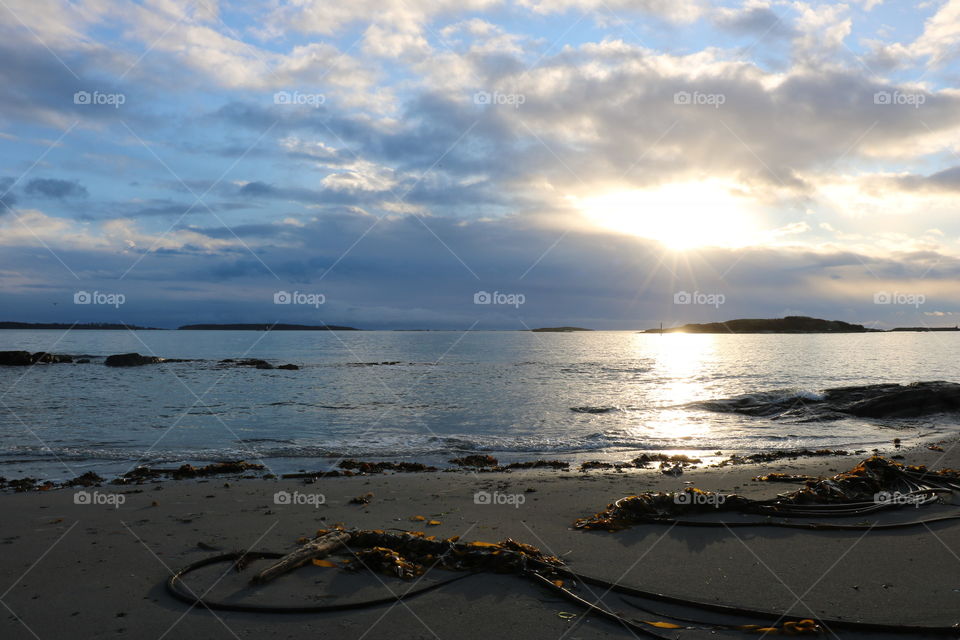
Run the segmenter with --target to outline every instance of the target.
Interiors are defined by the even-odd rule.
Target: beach
[[[693,469],[673,478],[654,469],[633,470],[394,473],[333,478],[272,480],[226,477],[3,494],[2,573],[8,582],[2,600],[9,613],[0,620],[0,636],[7,638],[223,637],[450,638],[534,637],[605,638],[632,637],[631,632],[610,621],[602,620],[517,575],[483,573],[402,602],[351,611],[292,615],[200,611],[170,597],[163,584],[174,570],[218,553],[247,549],[287,553],[298,546],[297,540],[339,523],[353,528],[419,530],[443,538],[495,542],[509,537],[561,557],[572,570],[621,584],[695,600],[789,613],[793,616],[932,625],[953,625],[960,593],[957,578],[960,525],[949,522],[885,531],[812,531],[764,527],[698,528],[646,523],[615,533],[572,529],[573,520],[598,512],[616,498],[645,491],[680,491],[686,486],[762,499],[796,488],[801,484],[758,482],[751,478],[771,471],[824,476],[851,468],[865,456],[848,455]],[[447,570],[429,570],[420,582],[310,565],[290,573],[250,596],[250,603],[315,604],[381,597],[452,576]],[[194,581],[212,597],[226,597],[247,589],[248,574],[234,573],[225,563]],[[940,453],[921,446],[901,451],[903,462],[941,468],[960,466],[954,440],[946,440]],[[661,603],[653,613],[639,611],[612,597],[608,606],[636,619],[653,620],[676,609]],[[743,637],[743,631],[656,630],[667,637]],[[834,630],[837,638],[885,637],[881,634]],[[907,519],[922,518],[926,507],[907,507]],[[367,496],[369,504],[350,504],[359,496]],[[884,513],[866,519],[882,523]]]

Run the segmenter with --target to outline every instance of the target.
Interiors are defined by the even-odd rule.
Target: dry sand
[[[483,638],[631,638],[633,634],[614,623],[585,616],[574,605],[514,575],[479,575],[401,603],[353,611],[307,615],[274,615],[194,610],[167,595],[163,583],[172,570],[216,553],[197,544],[228,550],[251,549],[289,552],[300,538],[339,521],[350,527],[424,529],[409,518],[419,515],[442,522],[429,533],[490,541],[511,537],[562,556],[574,570],[640,588],[713,602],[837,618],[947,625],[960,620],[960,523],[951,522],[891,531],[818,532],[759,527],[728,529],[645,525],[617,533],[573,531],[573,519],[594,513],[619,496],[655,489],[676,490],[691,482],[704,490],[733,491],[752,497],[768,497],[797,485],[753,482],[750,478],[766,471],[793,471],[823,476],[852,467],[863,456],[793,460],[691,471],[675,479],[652,471],[631,471],[393,474],[303,481],[216,479],[91,488],[103,500],[122,492],[123,505],[74,504],[74,490],[0,495],[4,618],[0,619],[0,636],[3,640],[70,638]],[[253,595],[260,602],[312,604],[384,596],[387,586],[402,592],[411,586],[399,580],[309,565]],[[245,588],[249,574],[223,573],[223,565],[198,575],[192,584],[224,598]],[[943,455],[921,447],[905,452],[907,462],[957,468],[960,451],[950,440]],[[523,504],[476,504],[476,491],[523,497]],[[274,504],[278,490],[307,500],[322,493],[325,504]],[[741,632],[681,631],[680,638],[752,637]],[[651,619],[615,597],[606,603],[635,617]],[[824,637],[865,638],[885,636],[836,630]],[[348,504],[351,497],[373,492],[370,505]],[[427,574],[426,581],[452,575],[440,570]]]

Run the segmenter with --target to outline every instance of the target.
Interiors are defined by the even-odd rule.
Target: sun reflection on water
[[[708,334],[693,334],[674,333],[660,335],[640,334],[635,337],[635,346],[653,360],[653,372],[659,382],[647,390],[648,400],[653,404],[664,408],[655,419],[647,421],[643,426],[648,435],[658,438],[673,439],[698,438],[709,435],[712,426],[708,423],[696,420],[683,406],[705,398],[704,381],[710,378],[707,374],[716,356],[717,346],[716,336]]]

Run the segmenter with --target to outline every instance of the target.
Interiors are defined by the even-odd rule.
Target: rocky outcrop
[[[162,358],[154,356],[145,356],[138,353],[127,353],[108,356],[104,363],[106,366],[115,367],[128,367],[141,366],[149,364],[156,364],[166,361]]]
[[[803,421],[834,420],[850,416],[879,419],[912,418],[945,413],[960,413],[960,384],[942,381],[924,381],[906,385],[894,384],[884,384],[844,387],[829,389],[819,395],[792,391],[778,391],[760,392],[732,398],[694,403],[691,407],[717,412],[732,413],[777,419],[795,419]]]
[[[40,363],[48,364],[61,363],[70,363],[74,361],[72,356],[60,354],[52,354],[44,352],[31,353],[27,351],[0,351],[0,366],[28,366]]]

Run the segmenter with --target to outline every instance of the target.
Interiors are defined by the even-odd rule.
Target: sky
[[[332,323],[364,328],[511,329],[564,325],[626,330],[745,317],[815,316],[876,326],[956,326],[960,314],[960,1],[704,2],[697,0],[293,0],[73,0],[2,0],[0,27],[0,320],[47,322],[122,322],[166,328],[195,322]]]

